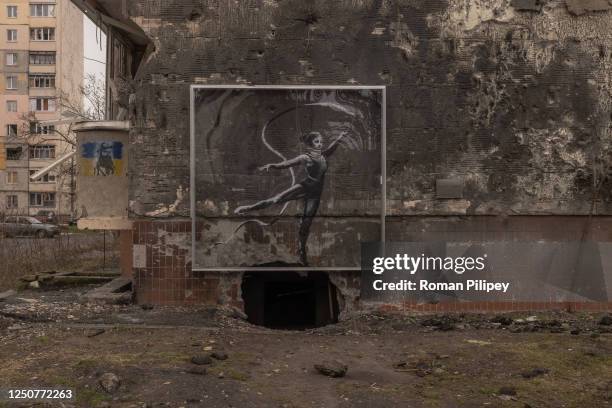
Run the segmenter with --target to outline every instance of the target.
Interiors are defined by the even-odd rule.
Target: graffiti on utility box
[[[85,143],[81,145],[81,171],[83,176],[121,176],[123,172],[123,143],[116,141],[96,141]]]

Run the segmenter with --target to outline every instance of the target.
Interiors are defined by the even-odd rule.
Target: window
[[[55,65],[56,61],[56,52],[31,52],[29,56],[29,63],[33,65]]]
[[[16,42],[17,40],[17,30],[15,29],[8,29],[7,32],[7,41],[10,42]]]
[[[127,76],[128,56],[128,51],[125,45],[119,40],[115,39],[114,42],[111,69],[111,76]]]
[[[29,150],[30,154],[30,159],[51,159],[55,158],[55,145],[37,145],[35,146],[31,146]]]
[[[30,111],[37,112],[51,112],[55,111],[55,99],[51,98],[31,98],[30,101]]]
[[[13,66],[17,65],[18,61],[18,54],[16,53],[7,53],[6,56],[6,65],[9,66]]]
[[[55,193],[30,193],[30,206],[41,207],[55,207]]]
[[[18,132],[18,128],[17,124],[8,124],[7,127],[7,131],[6,133],[8,137],[16,137]]]
[[[6,176],[6,184],[17,184],[18,180],[18,173],[15,171],[7,171]]]
[[[43,28],[30,28],[30,37],[31,41],[55,41],[55,28],[49,27],[45,27]]]
[[[17,112],[18,110],[18,108],[17,101],[13,100],[8,100],[7,103],[7,112]]]
[[[39,178],[34,181],[31,182],[35,183],[55,183],[57,177],[53,174],[48,173],[43,176]],[[39,170],[30,170],[30,176],[33,176]]]
[[[10,147],[6,149],[6,154],[7,160],[20,160],[22,155],[22,148],[20,147]]]
[[[31,134],[40,135],[46,135],[53,134],[55,131],[55,126],[53,125],[43,125],[39,123],[35,122],[31,122],[30,125],[30,132]]]
[[[17,6],[7,6],[7,14],[8,18],[17,18]]]
[[[30,4],[30,13],[31,17],[51,17],[55,16],[54,11],[55,5],[51,4]]]
[[[55,88],[55,74],[37,74],[35,75],[30,75],[29,84],[30,88]]]
[[[17,89],[17,77],[12,75],[6,77],[6,89],[13,90]]]
[[[12,209],[18,208],[18,196],[16,195],[7,195],[7,208]]]

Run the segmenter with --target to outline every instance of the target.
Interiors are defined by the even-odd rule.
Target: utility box
[[[131,223],[128,219],[128,159],[129,122],[121,121],[94,121],[77,123],[73,128],[77,136],[77,203],[79,216],[78,229],[113,230],[126,230],[131,229]]]

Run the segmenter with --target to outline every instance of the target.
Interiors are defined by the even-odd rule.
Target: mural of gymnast
[[[298,256],[302,265],[307,267],[307,243],[311,225],[319,207],[324,185],[325,174],[328,168],[327,160],[335,151],[346,132],[342,132],[336,139],[331,142],[327,148],[323,150],[323,138],[320,132],[312,131],[301,137],[305,147],[305,153],[293,158],[277,163],[267,164],[258,168],[262,171],[268,171],[272,169],[285,169],[297,166],[304,166],[306,176],[300,181],[284,191],[274,196],[251,205],[238,207],[235,211],[236,214],[243,214],[292,201],[303,200],[304,209],[300,219]]]

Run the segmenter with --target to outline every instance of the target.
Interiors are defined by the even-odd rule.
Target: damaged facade
[[[220,303],[243,308],[242,272],[192,271],[190,204],[190,85],[357,85],[386,86],[386,239],[390,241],[442,241],[495,242],[518,241],[612,241],[612,102],[612,3],[606,0],[345,0],[331,1],[263,0],[235,1],[199,0],[163,1],[73,0],[109,32],[109,100],[111,119],[130,120],[129,215],[132,225],[133,279],[138,302],[166,304]],[[360,300],[360,272],[330,271],[329,278],[338,290],[338,308],[345,312],[370,305]],[[439,299],[399,301],[390,297],[381,304],[389,307],[444,308]],[[231,220],[234,215],[223,202],[201,201],[196,204],[215,210],[218,217]],[[332,239],[351,219],[321,219],[327,226],[325,238]],[[252,227],[241,232],[241,238],[269,243],[268,231]],[[549,307],[565,302],[581,303],[579,298],[560,296],[528,307]],[[487,305],[474,303],[451,304],[450,308],[479,309]],[[509,308],[523,307],[521,300],[498,297]],[[295,254],[296,246],[277,244],[274,251]],[[580,307],[610,307],[609,297]],[[312,248],[325,245],[322,234],[311,237]],[[195,236],[201,240],[208,230],[199,222]],[[612,282],[608,271],[607,294],[612,294]],[[359,222],[359,211],[349,214]]]

